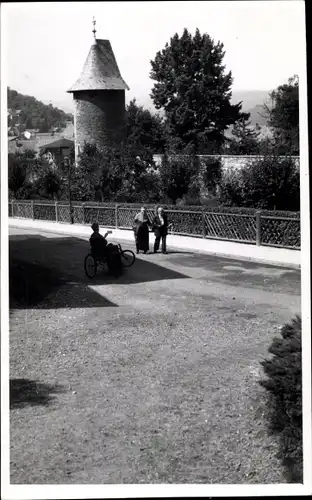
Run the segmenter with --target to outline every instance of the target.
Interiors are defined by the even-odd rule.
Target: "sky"
[[[305,35],[304,0],[274,1],[261,1],[248,1],[132,2],[108,2],[10,3],[1,5],[1,21],[5,43],[2,47],[6,56],[1,58],[6,70],[7,85],[23,93],[70,110],[72,109],[72,95],[66,93],[79,76],[93,40],[92,25],[93,15],[96,20],[97,37],[110,40],[123,78],[131,89],[126,95],[127,101],[135,97],[140,104],[150,106],[151,102],[149,95],[154,82],[148,77],[151,69],[150,62],[175,33],[182,34],[185,27],[194,34],[196,28],[209,34],[216,42],[220,40],[224,44],[226,69],[231,70],[234,80],[232,91],[259,90],[272,90],[286,81],[294,74],[299,74],[305,67],[305,56],[303,46]]]

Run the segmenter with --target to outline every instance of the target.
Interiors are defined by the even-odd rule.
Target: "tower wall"
[[[78,153],[79,147],[82,148],[85,142],[94,143],[100,148],[112,143],[118,143],[124,138],[125,132],[125,90],[89,90],[85,91],[74,92],[75,139],[76,158]]]

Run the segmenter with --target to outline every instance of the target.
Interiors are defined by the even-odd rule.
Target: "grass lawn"
[[[16,239],[11,245],[10,302],[11,482],[15,484],[84,483],[88,484],[149,483],[277,483],[286,481],[279,461],[275,456],[278,444],[267,432],[264,418],[265,392],[257,383],[261,375],[259,361],[264,358],[275,330],[298,307],[298,297],[277,287],[274,294],[257,282],[255,289],[241,283],[231,282],[221,278],[211,264],[204,267],[200,260],[190,268],[170,256],[147,256],[140,259],[117,281],[103,275],[91,283],[84,277],[82,265],[87,245],[71,238],[51,238],[36,241]]]

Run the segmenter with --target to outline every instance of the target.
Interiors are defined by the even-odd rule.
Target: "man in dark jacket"
[[[95,259],[100,260],[100,261],[105,260],[110,274],[116,276],[120,276],[122,273],[122,263],[119,250],[117,246],[107,242],[106,237],[110,234],[112,234],[112,231],[107,231],[104,236],[100,234],[99,229],[99,224],[96,222],[91,225],[93,232],[90,238],[91,252]]]
[[[99,229],[99,224],[96,222],[94,222],[91,227],[93,231],[93,232],[89,240],[92,252],[95,255],[100,258],[105,258],[106,256],[107,248],[108,244],[106,238],[110,233],[111,235],[111,231],[107,231],[105,235],[104,236],[100,234]]]
[[[163,208],[159,207],[157,211],[157,214],[153,221],[153,225],[155,237],[154,249],[154,253],[157,253],[158,250],[160,245],[160,241],[161,239],[162,247],[162,253],[167,253],[166,248],[166,239],[168,232],[168,221],[167,216],[164,212]]]

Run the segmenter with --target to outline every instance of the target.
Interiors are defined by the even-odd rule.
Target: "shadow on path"
[[[123,275],[118,278],[109,276],[107,269],[99,269],[95,278],[91,279],[85,275],[84,266],[84,258],[89,252],[89,242],[73,237],[55,237],[32,234],[10,235],[9,260],[9,281],[10,309],[30,308],[38,308],[42,309],[72,307],[118,307],[89,287],[93,285],[130,284],[162,280],[188,278],[187,276],[149,261],[150,255],[139,256],[132,267],[124,270]],[[127,245],[123,245],[124,250]]]
[[[34,406],[39,405],[47,406],[55,400],[55,396],[51,395],[65,392],[64,386],[58,385],[51,385],[27,379],[10,379],[10,409],[18,408],[28,405]]]

